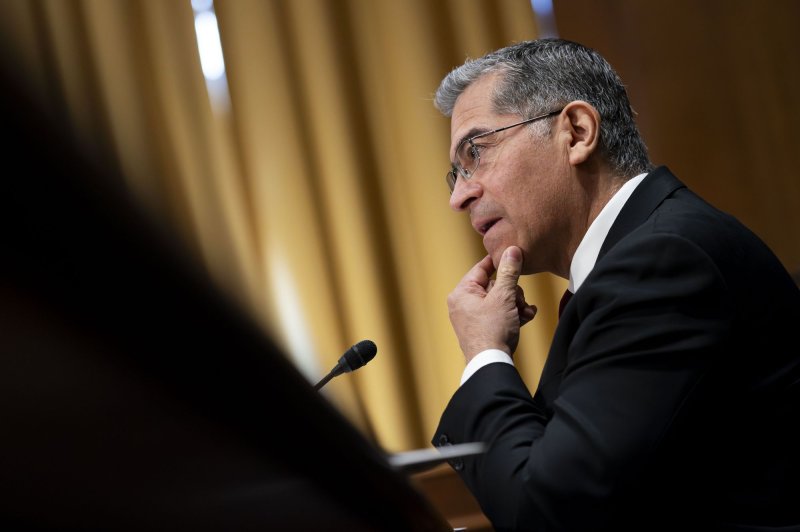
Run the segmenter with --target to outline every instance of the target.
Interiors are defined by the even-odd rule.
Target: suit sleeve
[[[562,317],[549,357],[567,357],[553,400],[546,404],[540,392],[532,397],[516,370],[507,364],[492,364],[481,369],[456,392],[445,411],[433,441],[434,445],[475,441],[489,442],[488,453],[465,461],[460,473],[497,530],[590,530],[601,527],[635,486],[665,437],[681,425],[676,422],[695,406],[694,398],[702,394],[706,376],[719,360],[731,321],[730,296],[715,264],[702,249],[684,238],[670,234],[652,234],[638,238],[633,235],[617,244],[598,264],[572,301],[570,312]]]

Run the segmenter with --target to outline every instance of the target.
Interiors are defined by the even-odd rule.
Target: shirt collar
[[[621,210],[635,189],[648,174],[642,173],[626,181],[623,185],[611,198],[591,224],[576,250],[570,266],[570,270],[568,290],[573,293],[577,291],[593,269],[603,242]]]

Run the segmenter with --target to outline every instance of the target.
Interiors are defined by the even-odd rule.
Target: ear
[[[568,149],[569,161],[572,166],[576,166],[587,161],[599,146],[600,122],[600,116],[597,110],[590,104],[584,101],[578,100],[569,103],[563,110],[562,115],[566,117],[568,121],[564,125],[569,136],[569,145]]]

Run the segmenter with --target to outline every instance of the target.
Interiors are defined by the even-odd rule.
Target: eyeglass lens
[[[454,191],[458,173],[468,180],[477,169],[480,159],[480,150],[470,139],[462,142],[459,146],[455,157],[454,166],[446,176],[446,180],[451,193]]]

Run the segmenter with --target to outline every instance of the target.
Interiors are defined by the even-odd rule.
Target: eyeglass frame
[[[561,108],[544,114],[529,118],[513,124],[478,134],[460,141],[454,153],[457,155],[464,143],[468,142],[475,151],[476,157],[476,162],[472,171],[468,173],[463,167],[459,167],[456,162],[451,162],[451,168],[447,173],[445,177],[451,196],[454,191],[458,176],[459,174],[465,180],[470,179],[477,170],[480,164],[480,152],[474,143],[475,140],[484,137],[516,127],[559,114],[565,108]]]

